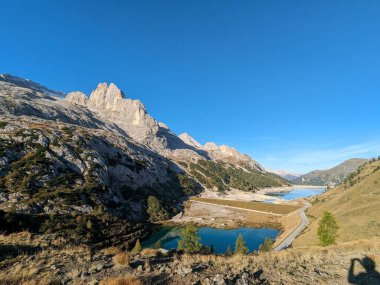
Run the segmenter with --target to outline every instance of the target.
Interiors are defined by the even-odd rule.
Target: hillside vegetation
[[[286,185],[290,185],[288,181],[275,174],[261,172],[255,169],[247,169],[230,164],[221,162],[200,160],[196,163],[190,164],[190,174],[207,188],[214,188],[219,191],[223,192],[231,188],[238,189],[244,191],[254,191],[260,188],[269,187],[276,187]]]
[[[307,214],[309,218],[310,224],[303,234],[297,238],[294,244],[295,247],[305,247],[318,244],[317,230],[318,226],[318,222],[324,212],[327,211],[331,212],[336,218],[339,226],[337,242],[341,242],[352,241],[363,238],[380,238],[380,160],[372,160],[363,165],[354,173],[347,178],[343,184],[324,193],[312,199],[313,206],[308,210]]]

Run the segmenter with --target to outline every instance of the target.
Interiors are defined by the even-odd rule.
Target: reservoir
[[[318,188],[306,188],[298,187],[288,192],[274,192],[266,194],[269,196],[273,196],[281,198],[287,200],[293,200],[301,198],[308,197],[319,194],[323,193],[326,189],[324,187]]]
[[[198,233],[201,238],[201,243],[207,246],[213,246],[216,254],[221,254],[225,253],[228,246],[230,246],[233,251],[234,249],[235,242],[239,234],[242,234],[250,253],[251,252],[259,249],[260,245],[264,242],[265,238],[270,238],[274,240],[280,232],[279,230],[267,228],[251,228],[245,227],[234,229],[221,229],[206,227],[202,227],[198,229]],[[155,232],[147,241],[143,243],[143,247],[152,247],[159,239],[162,243],[163,248],[170,250],[171,249],[176,249],[178,244],[181,227],[162,227],[159,231]]]

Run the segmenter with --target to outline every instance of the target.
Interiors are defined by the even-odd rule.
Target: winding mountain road
[[[297,236],[305,229],[308,224],[308,220],[304,211],[312,205],[308,202],[306,202],[305,206],[298,210],[299,214],[301,218],[301,222],[295,230],[284,239],[283,238],[282,242],[273,249],[275,251],[279,251],[288,248],[292,243]]]

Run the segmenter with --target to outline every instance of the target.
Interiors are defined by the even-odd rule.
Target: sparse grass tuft
[[[129,266],[130,261],[130,257],[128,253],[126,252],[122,252],[117,254],[113,257],[114,263],[118,265]]]
[[[141,251],[141,255],[146,256],[158,256],[160,253],[160,251],[155,249],[147,248],[146,248]]]
[[[105,248],[100,251],[104,253],[104,254],[111,255],[115,255],[123,252],[117,247],[113,246],[111,247]]]
[[[138,279],[134,277],[130,276],[123,278],[106,279],[101,281],[100,284],[101,285],[142,285],[142,282]]]

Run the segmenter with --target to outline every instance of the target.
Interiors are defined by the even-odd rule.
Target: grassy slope
[[[298,237],[294,243],[294,247],[300,247],[314,245],[318,244],[317,230],[319,219],[324,211],[330,211],[335,215],[340,228],[338,242],[352,241],[363,238],[380,238],[380,161],[378,160],[366,164],[361,167],[356,175],[352,178],[352,182],[337,187],[325,193],[314,199],[313,205],[308,211],[308,215],[310,224],[303,234]]]

